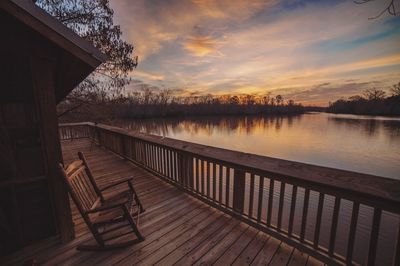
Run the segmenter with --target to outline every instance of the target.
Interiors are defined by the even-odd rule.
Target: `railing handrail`
[[[97,124],[90,122],[83,122],[81,123],[66,123],[58,125],[60,126],[81,126],[83,125],[96,127],[116,133],[121,134],[139,139],[203,158],[209,158],[235,167],[244,170],[250,170],[264,174],[272,174],[281,178],[290,183],[295,183],[308,184],[313,187],[316,187],[327,194],[335,194],[340,193],[342,198],[351,198],[353,201],[355,198],[362,203],[367,203],[372,206],[396,213],[400,213],[400,180],[332,168],[264,156],[225,149],[159,136],[129,131],[125,129],[102,124]]]

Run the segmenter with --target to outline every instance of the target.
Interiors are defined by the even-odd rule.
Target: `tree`
[[[350,95],[349,100],[354,102],[359,101],[365,100],[364,99],[362,96],[358,95],[353,95],[355,96],[351,96]]]
[[[262,101],[264,105],[268,105],[270,101],[271,97],[271,92],[266,93],[263,97],[262,100]]]
[[[282,95],[278,95],[275,97],[277,105],[279,105],[283,104],[283,102],[284,100]]]
[[[109,60],[97,68],[96,71],[83,82],[69,95],[68,100],[77,102],[78,106],[87,103],[88,93],[101,90],[108,91],[121,91],[129,82],[128,75],[137,65],[137,57],[132,56],[133,50],[133,46],[122,39],[122,33],[119,25],[114,25],[113,17],[114,13],[109,4],[109,0],[35,0],[36,4],[45,10],[83,38],[92,44],[102,52],[108,56]]]
[[[368,89],[364,91],[364,93],[365,97],[369,100],[375,101],[382,100],[384,99],[386,94],[384,90],[373,88],[372,89]]]
[[[400,82],[397,84],[393,85],[392,89],[391,87],[392,96],[400,96]]]
[[[232,96],[229,100],[229,104],[234,105],[238,105],[239,103],[239,97],[235,95],[236,96]]]

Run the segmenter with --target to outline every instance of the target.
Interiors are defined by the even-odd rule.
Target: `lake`
[[[278,158],[370,174],[397,179],[400,179],[400,118],[394,118],[348,115],[340,115],[324,113],[309,113],[297,116],[269,117],[247,116],[239,117],[235,116],[225,117],[199,117],[180,119],[151,119],[113,122],[113,124],[128,129],[206,145]]]
[[[308,113],[303,115],[291,116],[249,116],[201,117],[165,119],[154,119],[123,121],[114,121],[113,125],[136,131],[223,148],[277,158],[370,174],[396,179],[400,179],[400,118],[374,117],[369,116],[339,115],[324,113]],[[394,251],[394,245],[399,223],[399,216],[383,212],[377,252],[377,265],[389,265]],[[361,205],[359,215],[354,251],[354,259],[360,263],[364,263],[367,257],[368,246],[371,229],[373,211],[370,207]],[[346,200],[341,200],[336,246],[339,254],[345,255],[352,210],[352,203]],[[333,211],[334,200],[332,196],[326,195],[322,220],[320,242],[324,246],[328,246],[330,227],[330,221],[329,216]],[[309,218],[306,227],[306,239],[312,239],[317,210],[318,194],[312,191],[310,195]],[[301,213],[304,191],[299,190],[298,195],[299,202],[296,206],[296,214]],[[290,205],[291,191],[285,191],[284,207]],[[294,232],[299,233],[301,223],[295,221]],[[276,224],[276,208],[273,209],[272,223]],[[274,202],[278,202],[279,198],[278,189],[274,193]],[[268,186],[263,188],[267,192]]]

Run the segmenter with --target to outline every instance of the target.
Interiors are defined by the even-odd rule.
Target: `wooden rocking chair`
[[[65,168],[60,163],[60,169],[66,182],[69,192],[76,206],[94,237],[97,243],[93,245],[78,245],[77,250],[107,250],[129,246],[144,240],[144,238],[139,231],[137,225],[139,221],[139,215],[145,211],[132,184],[132,178],[124,179],[106,186],[100,189],[97,185],[83,153],[79,152],[78,155],[80,160],[75,161]],[[127,235],[134,233],[136,239],[125,240]],[[125,189],[120,188],[125,184]],[[116,191],[118,193],[110,193]],[[113,194],[107,197],[104,196]]]

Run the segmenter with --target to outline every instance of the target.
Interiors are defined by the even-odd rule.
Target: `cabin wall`
[[[68,240],[74,237],[68,195],[58,169],[58,163],[62,161],[60,143],[58,137],[58,129],[56,109],[55,78],[58,74],[57,61],[61,53],[58,49],[34,33],[26,30],[24,26],[18,23],[0,10],[0,31],[2,38],[0,45],[0,56],[2,60],[0,67],[0,234],[0,256],[10,253],[30,244],[52,236],[61,236],[61,240]]]
[[[40,134],[39,126],[33,102],[28,101],[23,103],[16,102],[12,103],[0,103],[0,122],[1,126],[0,139],[1,144],[0,151],[0,233],[2,237],[0,239],[0,256],[13,251],[33,242],[56,234],[56,225],[54,221],[54,217],[49,186],[45,171],[46,167],[43,157],[43,146]]]

